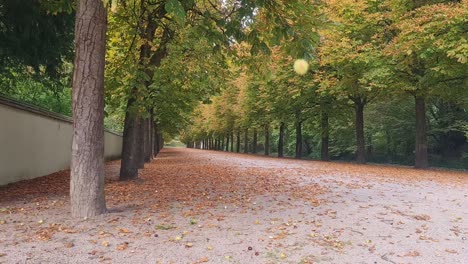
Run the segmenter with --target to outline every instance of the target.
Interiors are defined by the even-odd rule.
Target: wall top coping
[[[49,118],[63,122],[70,123],[68,124],[73,124],[73,120],[71,117],[61,114],[53,112],[41,107],[28,103],[17,100],[0,94],[0,105],[4,105],[9,107],[28,112],[44,117]],[[122,136],[122,134],[112,130],[105,129],[105,131],[118,136]]]

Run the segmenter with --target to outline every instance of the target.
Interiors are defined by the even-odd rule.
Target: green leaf
[[[186,13],[181,3],[177,0],[168,0],[165,5],[165,9],[169,14],[173,16],[177,23],[181,24],[185,23],[186,15]]]

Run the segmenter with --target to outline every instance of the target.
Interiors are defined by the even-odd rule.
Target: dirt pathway
[[[399,167],[357,165],[280,159],[249,155],[185,149],[166,149],[140,173],[140,180],[124,183],[115,181],[120,163],[112,162],[107,165],[106,197],[109,214],[95,219],[69,219],[68,185],[69,175],[66,171],[0,188],[0,263],[372,263],[468,263],[468,174],[435,170],[422,171]]]

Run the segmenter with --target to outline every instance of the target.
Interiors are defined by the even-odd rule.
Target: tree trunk
[[[302,121],[296,121],[296,145],[295,154],[295,158],[300,159],[302,158]]]
[[[144,162],[150,162],[151,160],[151,141],[150,139],[151,135],[151,131],[150,122],[151,122],[149,118],[143,120],[144,124]]]
[[[159,137],[159,151],[161,151],[164,147],[164,140],[162,132],[160,130]]]
[[[149,139],[150,159],[151,160],[153,159],[155,155],[154,148],[154,122],[153,111],[151,111],[151,116],[149,122],[150,129],[149,130]]]
[[[323,109],[322,108],[321,115],[321,160],[324,161],[329,161],[329,118],[327,110]]]
[[[80,0],[76,12],[75,35],[75,56],[73,80],[73,132],[71,162],[70,196],[71,202],[71,213],[73,217],[91,217],[106,213],[104,186],[105,169],[104,158],[104,77],[106,42],[107,18],[106,10],[101,0]]]
[[[156,121],[154,123],[154,143],[153,141],[154,147],[154,151],[156,157],[158,153],[159,155],[159,148],[158,127]],[[194,147],[193,144],[190,144],[191,149],[192,148]]]
[[[270,150],[270,138],[269,125],[267,125],[269,124],[265,125],[265,142],[264,144],[265,146],[264,150],[264,154],[267,156],[269,156]]]
[[[244,153],[248,153],[248,129],[245,129],[244,138]]]
[[[138,132],[137,141],[138,165],[139,170],[144,168],[145,160],[145,139],[146,135],[145,130],[145,120],[142,118],[138,118],[139,122]]]
[[[356,142],[357,146],[356,155],[356,161],[357,163],[362,164],[366,163],[365,152],[365,148],[364,127],[364,109],[365,103],[361,100],[359,101],[355,101],[355,116],[356,120],[355,124],[356,134]]]
[[[230,135],[228,132],[226,135],[226,140],[225,151],[229,152],[227,151],[229,151],[230,139]]]
[[[139,115],[133,107],[138,104],[137,98],[140,91],[137,87],[132,87],[131,94],[127,104],[126,113],[124,124],[122,158],[120,174],[120,180],[127,180],[135,178],[138,176],[138,172],[135,168],[144,168],[144,154],[142,145],[143,141],[141,137],[145,135],[142,132],[140,124],[141,122]],[[145,16],[141,16],[141,23],[149,21],[140,33],[140,37],[146,41],[140,46],[139,62],[139,66],[148,76],[152,76],[153,72],[151,68],[148,65],[148,61],[151,66],[158,67],[163,59],[167,54],[165,44],[162,43],[156,52],[151,51],[152,47],[150,43],[153,41],[157,25],[152,14],[147,17]],[[159,133],[158,138],[158,152],[162,148],[160,140],[161,135]],[[163,33],[163,42],[167,41],[166,39],[166,29]],[[160,17],[164,16],[165,10],[161,9],[159,16]],[[151,82],[146,81],[144,86],[148,87]]]
[[[283,150],[284,144],[284,132],[285,126],[284,122],[281,122],[280,125],[279,131],[278,148],[278,157],[283,157],[284,155],[284,148]]]
[[[415,168],[429,168],[428,155],[427,132],[426,119],[426,113],[425,98],[420,96],[416,96],[415,99],[416,123],[416,133],[415,156]]]
[[[257,139],[257,130],[256,127],[253,131],[253,136],[252,149],[252,153],[256,154],[257,152],[257,144],[258,146],[257,142],[258,144]]]
[[[233,152],[234,152],[234,134],[232,131],[230,134],[230,151]]]
[[[240,151],[240,144],[241,146],[240,137],[240,130],[237,131],[236,140],[236,145],[237,143],[236,148],[236,152],[239,153]]]

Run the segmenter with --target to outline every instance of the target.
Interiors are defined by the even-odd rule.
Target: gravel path
[[[0,263],[354,263],[422,263],[468,263],[468,173],[428,170],[417,170],[401,167],[345,164],[270,158],[261,156],[186,149],[166,149],[140,172],[140,179],[129,182],[116,182],[120,162],[112,162],[107,165],[106,199],[109,213],[96,219],[71,219],[69,214],[68,187],[69,173],[65,171],[37,179],[0,187]]]

